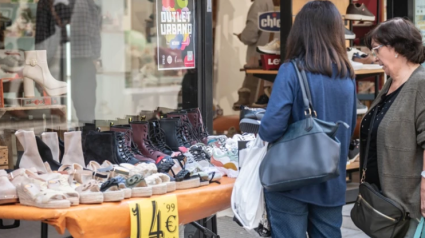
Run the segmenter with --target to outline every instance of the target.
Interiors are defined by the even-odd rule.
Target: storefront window
[[[195,4],[193,0],[170,1],[136,0],[53,0],[25,1],[1,0],[0,5],[1,21],[0,60],[2,84],[1,125],[2,129],[14,129],[33,128],[37,133],[49,129],[66,129],[79,127],[94,121],[115,121],[137,115],[142,111],[154,111],[159,107],[173,109],[198,107],[198,77],[196,69],[197,52],[196,45]]]

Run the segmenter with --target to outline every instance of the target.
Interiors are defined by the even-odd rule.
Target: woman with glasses
[[[288,191],[274,192],[265,191],[265,197],[273,238],[297,238],[306,237],[306,232],[313,238],[336,238],[341,237],[342,207],[345,203],[345,195],[346,187],[345,174],[349,143],[356,124],[356,99],[354,77],[354,72],[348,59],[345,45],[343,21],[339,12],[333,3],[329,1],[309,1],[297,15],[288,38],[286,48],[286,62],[280,67],[265,115],[262,119],[259,134],[264,141],[274,142],[283,136],[289,125],[305,118],[302,94],[295,69],[290,60],[298,60],[298,66],[306,71],[315,110],[319,119],[332,122],[341,121],[346,122],[351,129],[339,129],[336,136],[341,143],[341,150],[339,167],[340,175],[336,178],[317,184],[312,184],[301,188]],[[295,159],[283,157],[278,159],[286,160]]]
[[[419,65],[425,61],[425,53],[421,33],[410,21],[400,18],[395,18],[379,24],[366,38],[366,44],[372,51],[377,61],[383,68],[386,74],[390,76],[372,105],[370,110],[362,120],[361,127],[360,161],[362,169],[365,156],[368,157],[365,181],[375,185],[384,195],[402,205],[405,210],[410,213],[411,220],[410,229],[406,237],[412,237],[421,216],[425,216],[425,181],[424,162],[425,156],[424,152],[425,144],[425,69]],[[366,142],[369,135],[370,139],[368,150]]]

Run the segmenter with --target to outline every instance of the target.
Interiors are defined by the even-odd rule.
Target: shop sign
[[[280,32],[280,12],[276,12],[272,11],[274,12],[267,12],[259,13],[258,18],[258,25],[260,30],[266,32]]]
[[[195,11],[194,0],[157,0],[157,64],[159,70],[169,70],[188,69],[195,68],[195,16]]]
[[[150,199],[141,199],[138,201],[129,203],[131,222],[131,238],[179,238],[179,223],[177,203],[177,199],[175,195],[165,195]]]

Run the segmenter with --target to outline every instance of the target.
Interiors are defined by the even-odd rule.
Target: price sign
[[[178,231],[179,224],[177,203],[177,199],[175,195],[171,195],[169,196],[162,196],[152,199],[143,199],[137,202],[133,202],[129,204],[131,220],[131,238],[179,238],[179,229]]]

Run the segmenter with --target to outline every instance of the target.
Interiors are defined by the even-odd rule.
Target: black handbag
[[[405,211],[401,205],[394,201],[384,196],[379,190],[376,185],[365,182],[371,134],[375,118],[378,110],[375,109],[370,123],[366,146],[365,158],[363,164],[361,182],[357,199],[354,206],[351,211],[351,217],[354,224],[366,234],[373,238],[401,238],[405,236],[409,228],[410,221],[409,213]]]
[[[292,61],[298,77],[303,98],[305,115],[305,119],[292,123],[281,138],[275,142],[269,144],[268,150],[260,166],[260,180],[264,188],[270,191],[285,191],[300,188],[304,186],[323,182],[339,176],[340,147],[340,143],[336,137],[336,133],[340,125],[349,126],[343,122],[336,123],[323,121],[318,119],[312,104],[310,89],[304,69],[300,73],[296,62]]]

